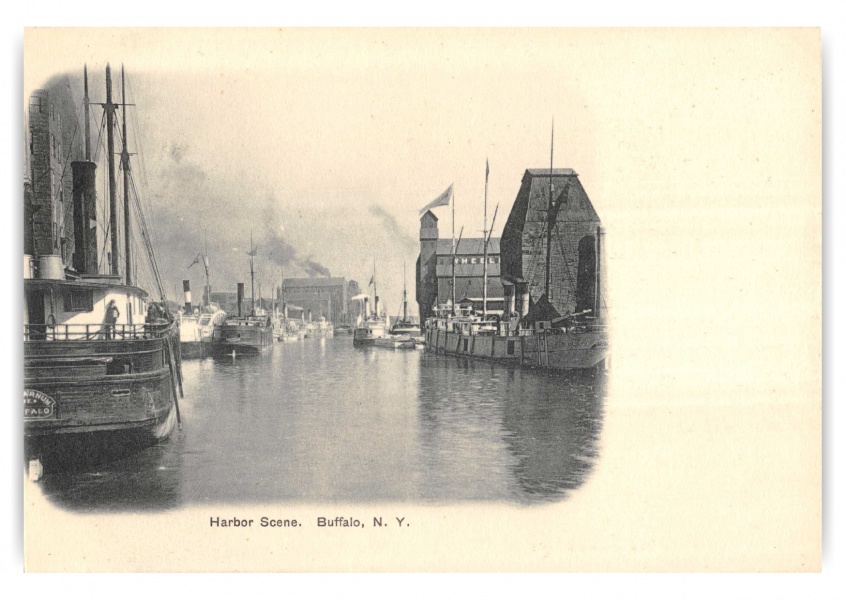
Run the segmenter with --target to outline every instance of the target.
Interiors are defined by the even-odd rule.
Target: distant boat
[[[407,336],[390,335],[386,337],[374,338],[373,345],[377,347],[393,349],[414,349],[417,344],[415,340]]]
[[[204,308],[200,313],[178,315],[180,342],[180,350],[183,358],[199,358],[209,356],[212,351],[213,335],[215,327],[222,325],[226,318],[227,313],[213,304]]]
[[[231,355],[258,354],[272,347],[274,341],[272,317],[263,310],[258,308],[255,297],[254,258],[257,252],[250,238],[250,264],[252,309],[249,315],[241,315],[241,294],[244,287],[239,283],[239,296],[238,315],[228,315],[221,325],[215,326],[212,343],[213,353],[218,356],[223,355]]]
[[[424,340],[419,323],[415,323],[408,317],[407,304],[407,292],[405,274],[405,265],[404,267],[404,278],[403,299],[402,303],[403,309],[402,319],[398,317],[389,330],[390,335],[395,336],[402,336],[410,338],[415,342],[422,344]]]
[[[273,326],[269,315],[257,315],[239,316],[229,315],[220,326],[215,327],[213,337],[213,351],[215,355],[232,355],[257,354],[270,348],[273,344]]]
[[[363,316],[359,317],[359,321],[356,326],[353,333],[353,343],[354,347],[363,347],[375,345],[375,340],[388,336],[388,327],[385,318],[380,316],[378,312],[379,306],[379,298],[376,285],[376,279],[375,260],[374,263],[374,272],[370,284],[374,289],[374,301],[372,313],[368,314],[369,295],[363,294],[353,299],[359,299],[363,301]]]
[[[106,133],[109,151],[105,152],[110,178],[111,251],[108,274],[100,274],[97,240],[96,164],[90,160],[90,141],[85,139],[85,159],[71,162],[73,174],[73,217],[76,233],[73,266],[63,264],[62,256],[39,253],[38,238],[33,238],[33,254],[24,256],[24,372],[23,411],[25,456],[31,479],[36,479],[54,464],[89,462],[117,458],[169,436],[179,419],[177,387],[182,388],[178,325],[168,309],[144,219],[139,219],[145,248],[162,303],[151,302],[147,291],[138,286],[133,276],[134,254],[128,240],[122,249],[118,243],[118,206],[115,181],[114,138],[116,104],[112,98],[111,71],[106,66]],[[132,197],[128,162],[124,162],[124,233],[131,231],[129,202]],[[128,161],[125,111],[124,115],[122,161]],[[86,69],[84,111],[88,131],[88,85]],[[35,115],[30,113],[30,126],[38,126]],[[30,212],[28,227],[37,228]]]

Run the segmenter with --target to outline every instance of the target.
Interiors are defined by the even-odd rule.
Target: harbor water
[[[38,483],[45,496],[60,507],[76,511],[139,511],[213,504],[408,502],[412,503],[501,502],[525,505],[560,501],[576,492],[590,475],[599,451],[603,417],[604,383],[603,375],[550,373],[494,363],[434,355],[421,350],[355,349],[349,335],[278,343],[262,355],[185,360],[183,364],[185,398],[180,401],[183,427],[163,443],[119,460],[51,473]]]

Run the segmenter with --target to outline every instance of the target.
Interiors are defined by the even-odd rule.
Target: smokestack
[[[183,280],[184,301],[185,313],[189,315],[193,313],[191,293],[190,286],[190,280]]]
[[[74,248],[73,267],[78,273],[94,275],[98,274],[96,227],[96,163],[89,161],[75,161],[71,163],[73,184],[73,219],[75,243]]]
[[[308,322],[311,322],[312,320],[312,310],[310,309],[308,309]]]
[[[244,283],[237,283],[237,313],[238,317],[243,316],[243,311],[244,289]]]
[[[363,318],[366,319],[368,318],[368,311],[369,299],[370,298],[366,297],[363,300]]]
[[[378,296],[374,296],[374,313],[373,313],[376,318],[378,318],[379,314],[378,310],[379,308],[379,298]]]

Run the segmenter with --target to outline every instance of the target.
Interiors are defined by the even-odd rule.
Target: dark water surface
[[[262,356],[184,361],[185,397],[180,402],[184,427],[167,441],[125,459],[83,471],[49,474],[39,484],[45,495],[60,506],[73,510],[154,510],[213,503],[326,503],[500,501],[528,504],[561,500],[587,480],[597,456],[603,414],[604,384],[602,376],[550,374],[479,361],[432,355],[421,350],[354,349],[349,336],[277,344]]]

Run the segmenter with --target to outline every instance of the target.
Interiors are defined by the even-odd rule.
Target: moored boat
[[[213,304],[206,307],[201,311],[193,314],[181,314],[177,315],[179,330],[181,354],[183,358],[202,358],[210,355],[212,351],[213,335],[215,327],[222,325],[226,318],[226,313]]]
[[[270,317],[266,315],[255,315],[241,316],[229,315],[220,326],[215,327],[213,337],[213,352],[217,355],[233,355],[256,354],[264,351],[273,346],[273,327]]]
[[[114,155],[115,104],[112,99],[111,71],[107,65],[105,116],[109,185],[110,250],[107,274],[101,273],[98,251],[96,165],[91,159],[88,131],[89,110],[87,68],[85,78],[85,147],[71,164],[72,182],[74,237],[72,260],[65,264],[65,256],[54,254],[43,221],[33,219],[32,215],[52,202],[49,178],[45,189],[35,178],[25,184],[25,221],[32,234],[25,236],[24,313],[24,455],[32,480],[56,466],[94,463],[120,457],[169,436],[179,419],[177,388],[181,389],[181,367],[178,324],[166,308],[166,299],[142,217],[139,224],[162,303],[151,302],[148,293],[134,280],[134,253],[129,238],[130,222],[129,202],[134,196],[128,160],[125,110],[124,115],[122,165],[124,176],[124,249],[118,243],[118,206],[116,194]],[[29,127],[33,139],[43,139],[40,133],[48,130],[47,114],[54,114],[53,104],[29,115]],[[31,170],[65,170],[51,154],[33,146]],[[51,102],[50,92],[38,92],[39,105]],[[140,202],[135,204],[143,218]]]
[[[353,343],[354,347],[365,347],[375,345],[375,340],[388,336],[388,327],[386,321],[386,317],[379,315],[379,298],[376,285],[376,281],[375,260],[374,263],[374,273],[369,284],[374,287],[374,300],[372,313],[368,312],[369,296],[365,294],[355,297],[356,300],[361,300],[363,304],[362,313],[359,317],[355,328],[353,332]]]
[[[390,335],[406,337],[411,339],[413,343],[422,344],[424,341],[420,324],[413,321],[409,318],[407,307],[408,303],[407,298],[407,292],[405,276],[405,268],[404,266],[403,295],[402,304],[403,310],[401,318],[398,316],[392,325],[389,330]]]
[[[415,348],[416,344],[415,340],[407,336],[402,336],[388,335],[390,336],[380,337],[374,339],[373,345],[377,347],[393,349],[411,349]]]
[[[242,282],[238,284],[237,300],[238,310],[237,315],[228,315],[222,323],[214,328],[212,343],[212,350],[214,355],[233,355],[258,354],[272,347],[274,340],[274,330],[272,317],[257,305],[255,293],[255,278],[254,261],[257,251],[253,244],[251,235],[250,245],[251,250],[248,254],[250,258],[251,292],[252,307],[248,315],[243,314],[243,297],[244,291]]]

